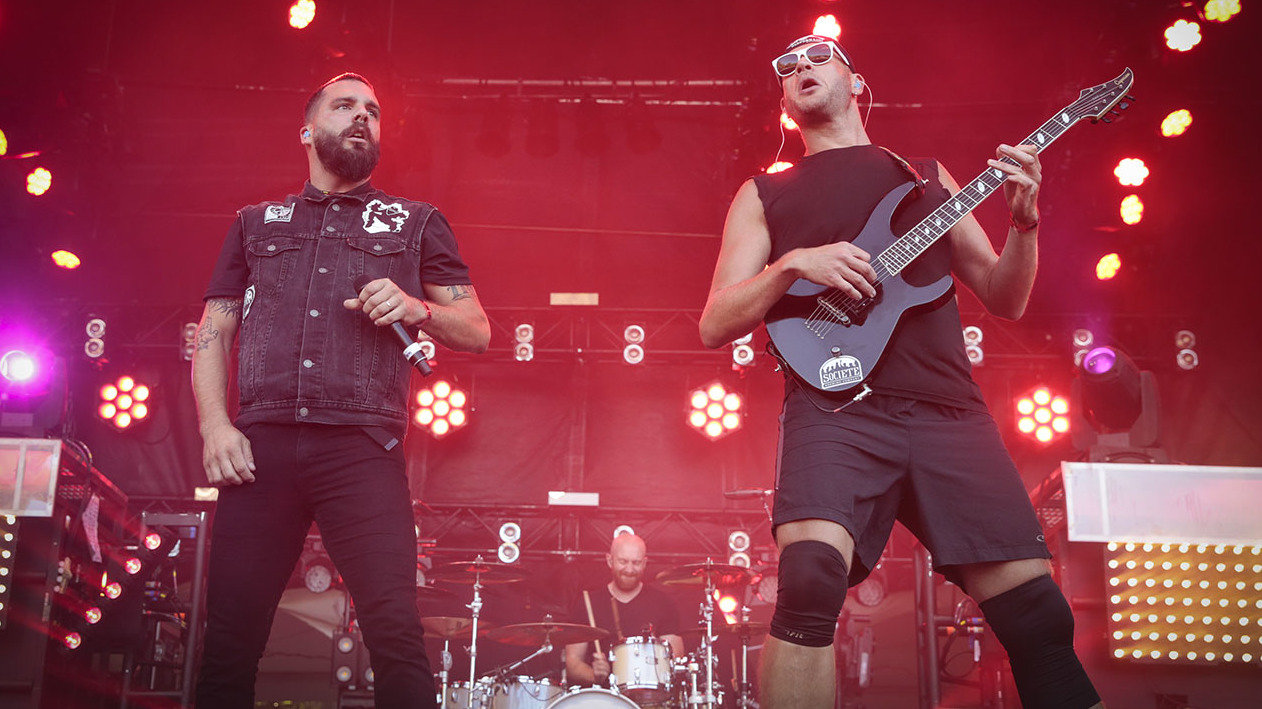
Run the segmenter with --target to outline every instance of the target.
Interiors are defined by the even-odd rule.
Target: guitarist
[[[1022,703],[1026,709],[1084,709],[1102,705],[1072,646],[1074,616],[1050,574],[1048,549],[1023,484],[971,375],[963,347],[957,303],[948,296],[904,314],[870,383],[871,397],[837,397],[787,375],[777,467],[774,530],[780,554],[777,603],[763,657],[762,706],[768,709],[834,707],[833,636],[848,587],[862,581],[876,564],[897,518],[932,552],[935,568],[977,600],[995,634],[1007,650]],[[908,162],[870,142],[858,104],[868,87],[845,50],[829,37],[808,36],[795,40],[773,64],[781,83],[784,108],[800,129],[807,153],[795,168],[746,180],[731,203],[709,297],[699,325],[705,345],[718,348],[753,330],[798,278],[833,288],[856,301],[876,294],[872,255],[851,243],[883,196],[909,179],[925,181],[894,215],[892,242],[960,189],[936,160]],[[970,214],[902,273],[908,281],[931,282],[949,273],[975,293],[991,314],[1013,319],[1023,315],[1037,270],[1039,163],[1034,147],[1000,145],[989,165],[1008,174],[1004,189],[1012,219],[1000,254]]]

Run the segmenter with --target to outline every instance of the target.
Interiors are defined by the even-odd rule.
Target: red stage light
[[[715,382],[706,387],[693,390],[689,395],[690,409],[688,415],[688,423],[696,430],[713,441],[741,427],[743,400],[739,394],[727,391],[722,384]]]
[[[1204,4],[1204,16],[1207,20],[1219,22],[1225,22],[1229,20],[1240,12],[1241,8],[1239,0],[1210,0]]]
[[[8,148],[8,139],[3,130],[0,130],[0,156],[7,154]]]
[[[1017,417],[1017,427],[1019,432],[1043,444],[1049,444],[1069,431],[1069,403],[1065,397],[1055,394],[1047,386],[1039,386],[1017,399],[1015,406]]]
[[[1193,120],[1192,115],[1187,109],[1179,109],[1168,114],[1163,121],[1161,125],[1161,132],[1164,137],[1173,137],[1183,135],[1191,125]]]
[[[457,428],[464,426],[468,421],[468,394],[445,380],[440,380],[429,387],[418,392],[416,398],[417,408],[413,415],[413,421],[436,438],[441,438]]]
[[[136,381],[132,376],[122,376],[114,383],[103,385],[99,392],[101,402],[98,407],[98,415],[101,419],[111,422],[120,430],[127,428],[137,421],[144,419],[149,415],[149,406],[147,402],[151,393],[149,387]]]
[[[1136,158],[1123,158],[1115,168],[1114,173],[1121,185],[1128,186],[1141,186],[1150,173],[1150,172],[1143,160]]]
[[[1165,30],[1164,34],[1167,46],[1175,51],[1187,51],[1199,44],[1202,38],[1200,32],[1199,24],[1195,22],[1189,22],[1185,20],[1179,20]]]
[[[69,270],[73,270],[81,265],[81,261],[77,255],[72,252],[65,250],[59,250],[51,253],[51,259],[56,266]]]
[[[102,619],[103,614],[100,608],[95,606],[91,606],[83,610],[82,615],[83,619],[89,624],[95,625],[97,623]]]
[[[314,19],[316,11],[316,5],[314,0],[298,0],[290,6],[289,11],[288,19],[290,26],[296,29],[305,29]]]
[[[1111,253],[1102,257],[1098,262],[1096,266],[1096,276],[1098,280],[1109,280],[1115,277],[1120,270],[1121,266],[1120,256],[1116,253]]]
[[[50,171],[42,167],[37,167],[28,174],[26,179],[27,191],[34,196],[40,196],[44,194],[51,188],[52,180],[52,175]]]
[[[122,593],[122,587],[120,583],[116,581],[108,581],[108,579],[102,579],[106,581],[102,588],[102,594],[107,598],[111,600],[119,598]]]
[[[835,16],[830,14],[820,16],[816,19],[812,33],[815,35],[829,37],[833,39],[839,39],[843,30]]]
[[[151,551],[157,550],[162,544],[162,536],[157,532],[150,532],[145,535],[143,542],[145,548]]]
[[[774,174],[792,168],[795,164],[785,161],[777,161],[765,169],[766,174]]]
[[[797,130],[798,126],[795,121],[788,116],[786,112],[782,110],[779,120],[785,130]]]
[[[124,561],[123,568],[130,575],[137,575],[142,569],[143,565],[139,558],[131,557]]]
[[[1138,195],[1132,194],[1124,198],[1120,205],[1120,214],[1123,222],[1129,225],[1135,225],[1143,219],[1144,205],[1142,200]]]
[[[76,632],[71,632],[63,634],[61,641],[66,648],[73,650],[81,646],[82,642],[82,636]]]
[[[739,607],[739,602],[734,596],[728,595],[722,595],[718,600],[718,606],[721,611],[726,614],[734,613]]]

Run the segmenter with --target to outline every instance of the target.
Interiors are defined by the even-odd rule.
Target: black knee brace
[[[809,540],[791,543],[783,549],[779,557],[777,601],[769,632],[774,637],[793,644],[811,647],[825,647],[833,643],[837,620],[848,589],[848,570],[840,552],[830,544]]]
[[[1085,709],[1099,703],[1100,699],[1074,651],[1073,644],[1074,619],[1070,608],[1059,588],[1049,576],[1041,576],[978,604],[996,637],[1007,651],[1020,698],[1024,709]]]

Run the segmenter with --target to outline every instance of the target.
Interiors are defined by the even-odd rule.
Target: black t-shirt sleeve
[[[209,284],[204,295],[204,299],[218,297],[243,298],[247,287],[249,271],[244,249],[242,218],[238,215],[229,229],[223,244]]]
[[[468,266],[461,259],[453,232],[446,218],[435,209],[426,222],[421,239],[421,282],[437,285],[466,285],[471,283]]]

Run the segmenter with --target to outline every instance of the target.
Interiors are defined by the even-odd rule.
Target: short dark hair
[[[351,72],[345,72],[330,79],[315,90],[309,97],[304,110],[304,122],[310,121],[319,102],[325,90],[331,85],[340,81],[347,80],[357,81],[363,84],[375,92],[373,85],[363,76],[359,74]]]

